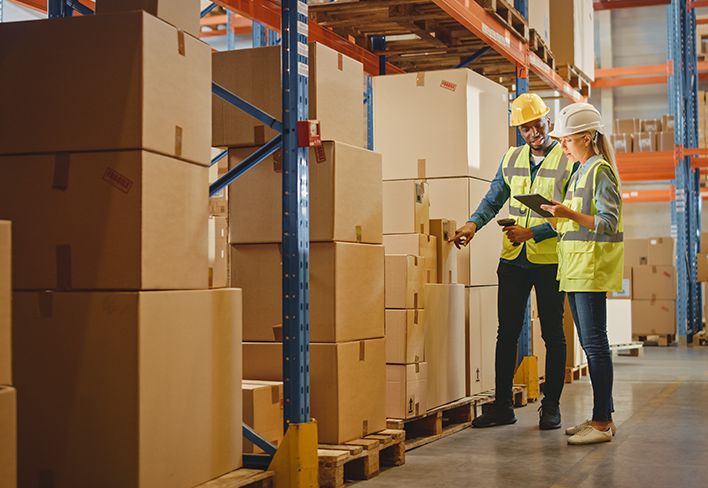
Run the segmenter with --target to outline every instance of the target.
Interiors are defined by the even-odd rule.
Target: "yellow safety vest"
[[[591,292],[620,291],[622,287],[624,260],[623,227],[622,209],[620,209],[617,231],[612,234],[599,234],[594,231],[581,226],[571,219],[560,219],[557,228],[559,235],[558,243],[559,265],[558,276],[561,291],[574,292]],[[597,211],[594,195],[598,168],[605,166],[611,170],[618,182],[619,178],[611,164],[601,158],[597,158],[592,164],[588,171],[580,177],[574,176],[570,182],[564,205],[575,211],[588,215],[596,215]]]
[[[509,210],[510,216],[516,220],[517,225],[528,228],[547,223],[546,219],[522,204],[513,197],[516,195],[538,193],[546,198],[561,201],[564,197],[566,185],[571,175],[574,163],[568,160],[561,148],[560,144],[556,144],[545,157],[532,183],[530,169],[530,146],[528,144],[518,147],[513,147],[508,150],[502,162],[502,171],[504,179],[510,189]],[[525,242],[527,259],[532,263],[539,264],[554,264],[558,263],[556,239],[547,239],[538,243],[531,239]],[[519,256],[523,246],[514,246],[508,238],[504,237],[501,257],[506,260],[513,260]]]

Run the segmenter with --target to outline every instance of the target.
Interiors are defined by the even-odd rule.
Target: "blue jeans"
[[[569,292],[568,297],[571,310],[580,342],[587,356],[589,370],[593,391],[594,403],[592,420],[599,421],[612,421],[613,403],[612,395],[613,373],[612,358],[607,336],[607,315],[606,292]]]

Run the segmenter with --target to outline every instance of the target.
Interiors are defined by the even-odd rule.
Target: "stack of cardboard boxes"
[[[697,282],[708,283],[708,233],[702,233],[700,241],[700,249],[697,258]],[[704,317],[708,317],[707,310],[708,312],[708,301],[706,301],[704,293],[703,303],[704,309]],[[705,285],[704,287],[704,291],[705,293]]]
[[[553,34],[550,46],[558,66],[572,65],[584,74],[590,81],[594,80],[595,69],[594,17],[593,0],[551,0],[549,9],[550,17],[550,29]]]
[[[0,80],[4,109],[0,115],[0,217],[13,221],[13,367],[18,391],[19,485],[124,487],[195,486],[241,466],[241,291],[207,289],[207,177],[209,161],[210,48],[197,39],[199,2],[151,2],[152,12],[126,10],[134,3],[100,0],[96,16],[0,24],[0,41],[16,47],[0,60],[1,72],[15,74]],[[80,97],[67,89],[81,86]],[[57,89],[46,89],[49,79]],[[150,14],[164,13],[164,20]]]
[[[11,223],[7,221],[0,221],[0,433],[0,486],[11,488],[17,487],[17,449],[17,436],[16,391],[12,386],[12,356],[11,321]]]
[[[665,115],[660,119],[640,119],[636,118],[628,119],[616,119],[614,126],[614,134],[610,137],[616,153],[643,152],[653,152],[657,151],[662,152],[673,151],[674,147],[674,118],[670,115]]]
[[[318,424],[319,442],[337,444],[385,429],[384,260],[382,237],[382,194],[381,155],[362,148],[364,140],[361,104],[363,68],[360,63],[319,44],[310,44],[310,116],[321,123],[322,146],[310,151],[309,180],[310,253],[309,258],[311,411]],[[244,377],[250,380],[282,381],[282,157],[277,153],[252,169],[231,185],[229,192],[229,229],[231,249],[231,282],[244,291]],[[280,48],[274,47],[214,53],[214,80],[232,92],[271,114],[280,114]],[[229,166],[237,165],[261,144],[275,135],[273,131],[216,98],[214,104],[214,145],[229,147]]]
[[[449,219],[459,226],[466,222],[488,189],[508,145],[508,90],[470,70],[462,69],[378,77],[374,79],[374,141],[376,149],[383,154],[384,196],[384,233],[426,233],[415,227],[413,211],[402,212],[402,208],[411,208],[411,198],[430,200],[429,215],[431,219]],[[441,315],[430,308],[443,303],[456,309],[450,311],[451,320],[457,320],[460,310],[467,318],[461,332],[453,322],[447,323],[449,344],[454,347],[456,339],[467,344],[463,362],[449,369],[454,374],[460,367],[469,372],[463,393],[471,394],[493,386],[494,338],[496,334],[496,272],[502,237],[501,231],[492,223],[475,237],[470,244],[457,253],[457,280],[443,275],[437,277],[440,284],[424,286],[425,322],[425,338],[442,337],[433,324]],[[439,384],[435,371],[437,367],[429,353],[436,343],[425,343],[429,386]],[[428,409],[451,397],[440,396],[428,386]],[[467,287],[466,296],[458,296],[458,287],[449,283],[458,283]],[[449,362],[455,360],[457,352],[453,349],[447,353]],[[483,381],[485,367],[481,364],[486,363],[487,379]]]

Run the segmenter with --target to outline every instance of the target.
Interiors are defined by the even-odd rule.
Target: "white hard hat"
[[[569,105],[562,109],[557,119],[553,130],[549,135],[554,138],[559,138],[571,135],[594,130],[602,133],[603,127],[599,111],[592,105],[588,103],[578,102]]]

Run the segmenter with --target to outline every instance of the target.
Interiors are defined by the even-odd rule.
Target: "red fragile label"
[[[440,86],[445,89],[455,92],[458,85],[449,81],[443,80],[442,79]]]
[[[326,155],[323,144],[317,144],[313,147],[315,154],[317,163],[321,163],[326,162]]]
[[[103,180],[119,190],[127,194],[131,189],[133,185],[133,181],[121,174],[115,170],[109,167],[106,170],[103,176]]]

